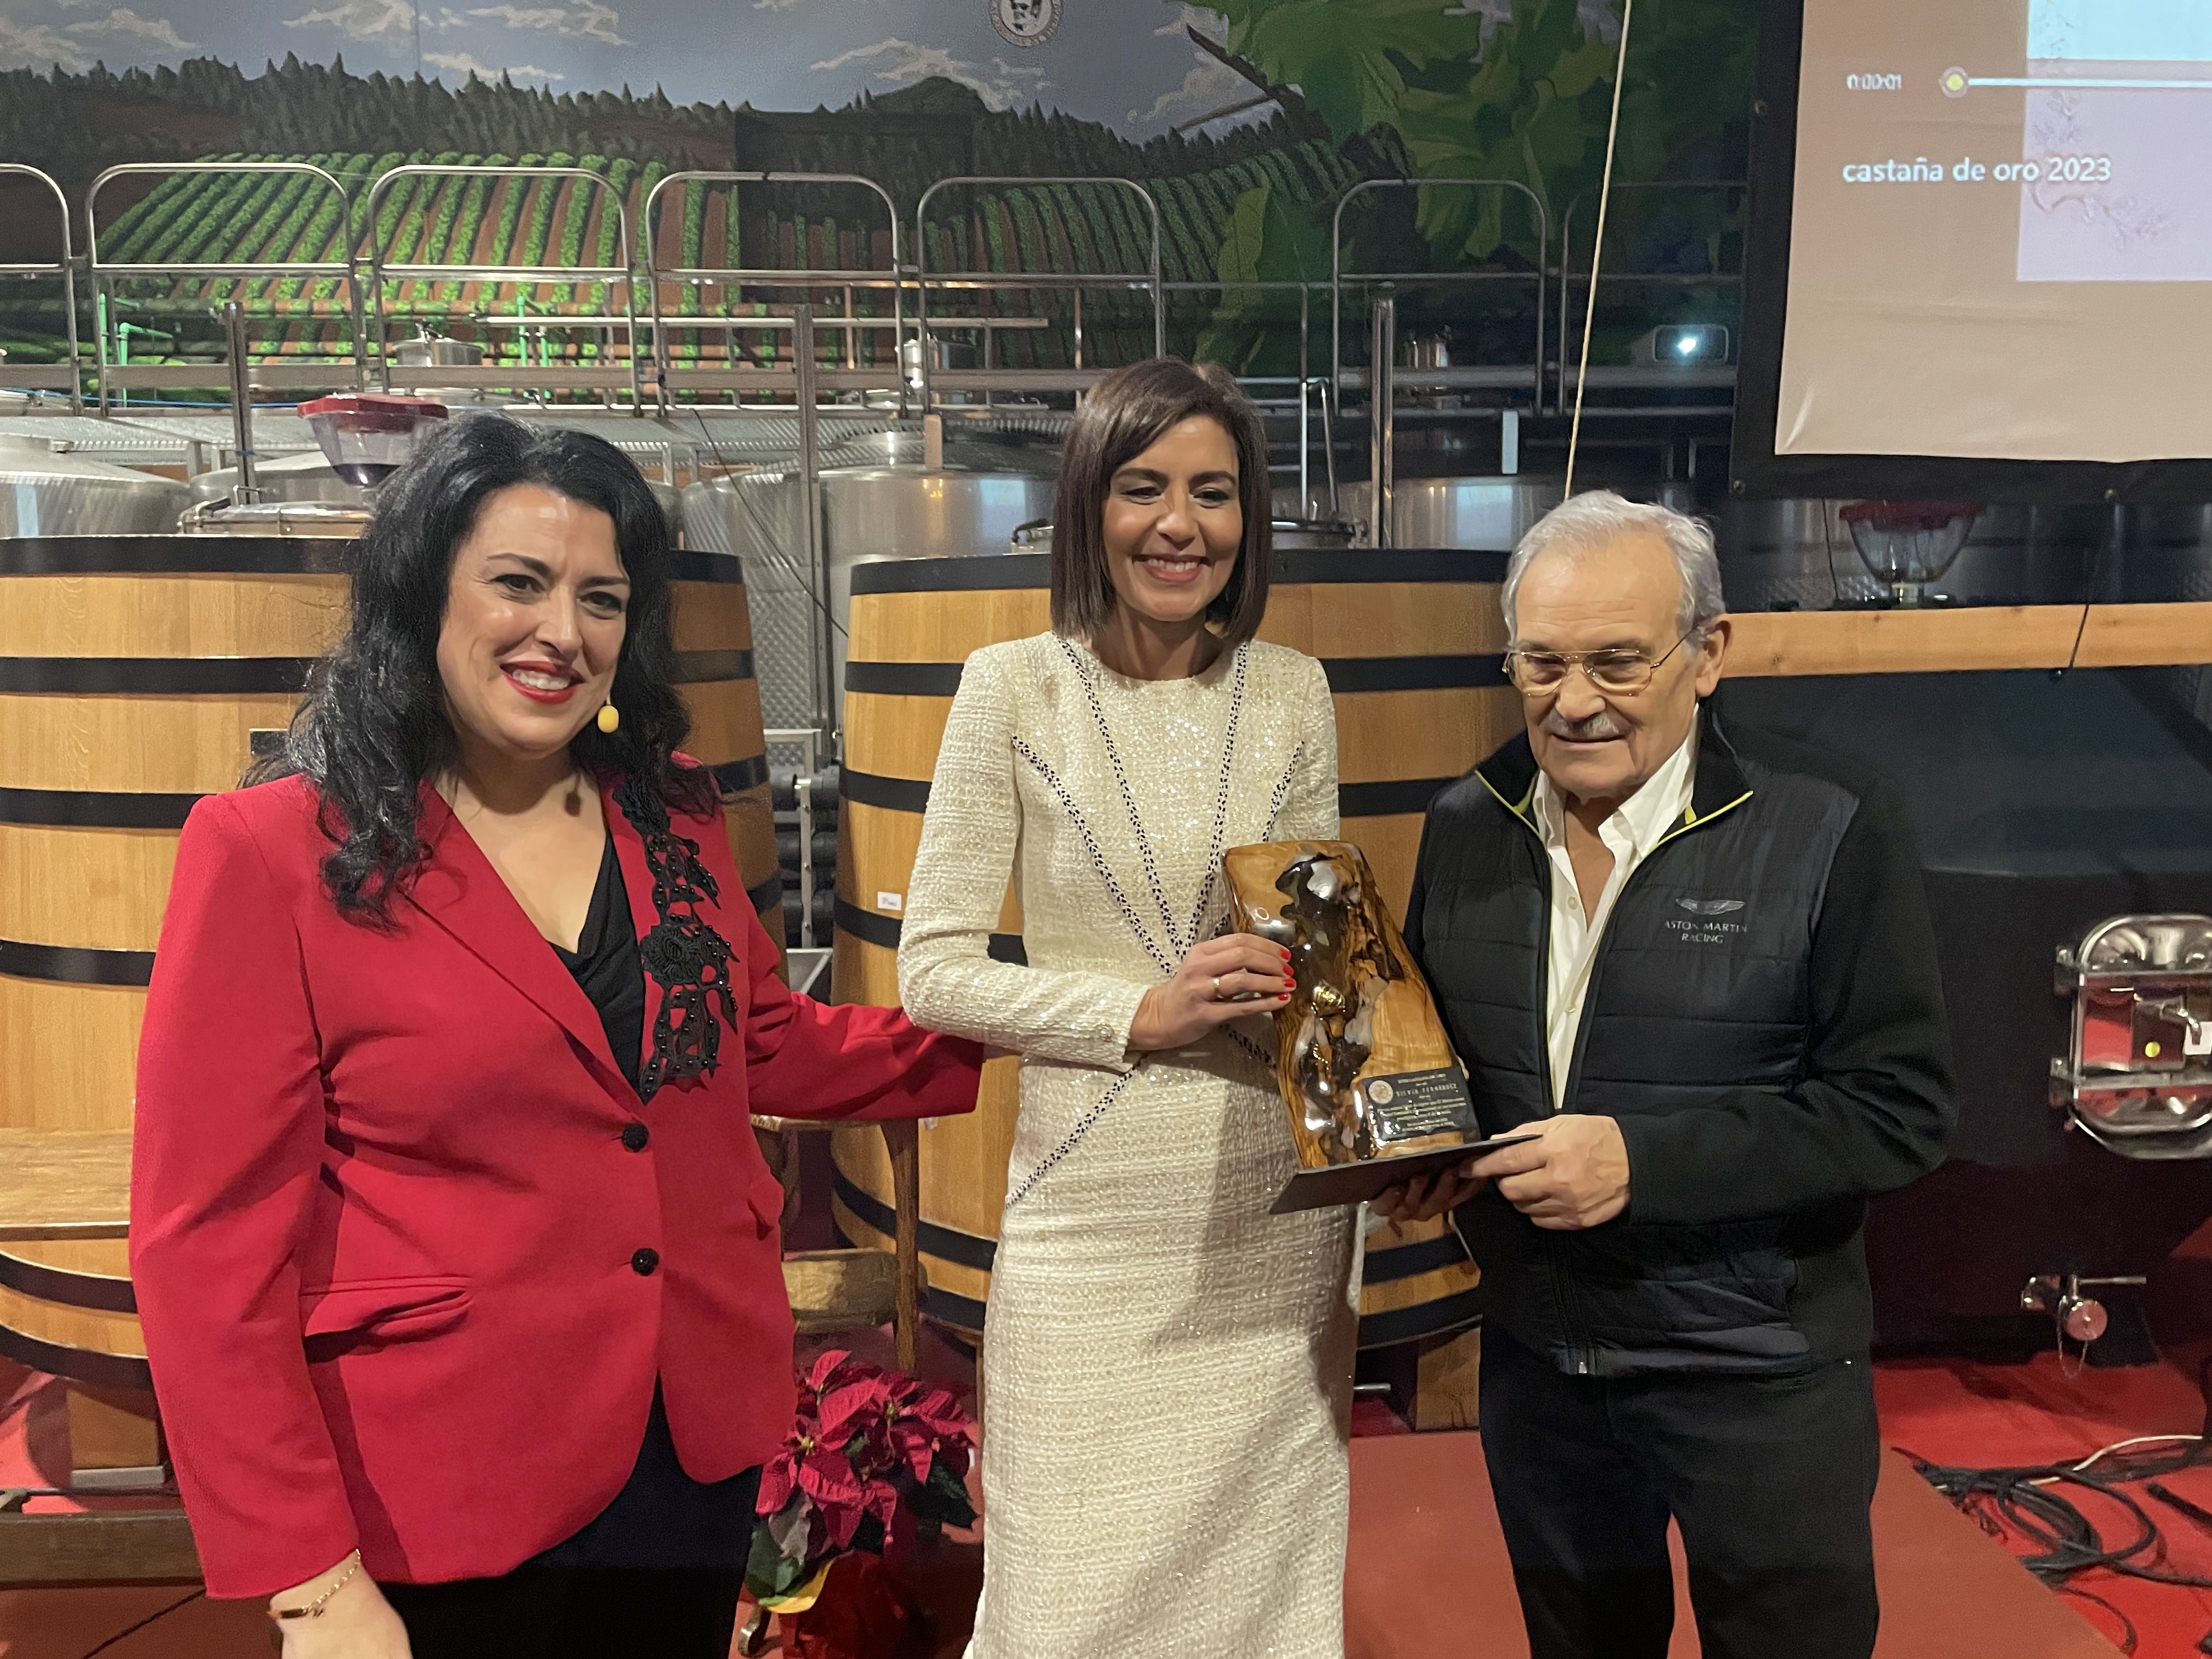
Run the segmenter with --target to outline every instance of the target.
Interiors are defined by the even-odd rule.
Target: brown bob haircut
[[[1115,474],[1177,424],[1195,416],[1212,418],[1230,434],[1238,458],[1238,489],[1243,526],[1238,558],[1228,584],[1207,611],[1207,623],[1227,646],[1237,646],[1255,635],[1267,605],[1271,547],[1272,498],[1267,445],[1259,415],[1225,368],[1163,356],[1117,369],[1100,380],[1080,404],[1065,441],[1054,497],[1051,574],[1051,622],[1055,633],[1087,641],[1103,625],[1116,603],[1103,536],[1103,506]]]

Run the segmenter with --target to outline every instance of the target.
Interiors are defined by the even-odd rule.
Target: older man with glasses
[[[1723,726],[1710,709],[1730,640],[1711,532],[1686,516],[1595,491],[1573,498],[1533,527],[1511,558],[1503,593],[1510,678],[1523,696],[1527,730],[1431,805],[1405,933],[1435,989],[1486,1132],[1534,1136],[1386,1203],[1402,1219],[1453,1210],[1491,1296],[1481,1376],[1481,1433],[1534,1659],[1662,1659],[1675,1613],[1666,1530],[1679,1525],[1689,1565],[1690,1600],[1708,1659],[1865,1659],[1878,1621],[1869,1516],[1880,1453],[1867,1358],[1873,1317],[1860,1234],[1866,1200],[1936,1166],[1954,1120],[1949,1050],[1934,944],[1906,812],[1893,787],[1834,756]]]

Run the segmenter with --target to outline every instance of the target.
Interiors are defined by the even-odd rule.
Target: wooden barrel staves
[[[1426,800],[1517,730],[1520,703],[1502,675],[1501,553],[1402,551],[1276,555],[1263,637],[1318,657],[1329,676],[1338,719],[1342,834],[1366,850],[1395,915],[1404,913]],[[1048,627],[1048,557],[1010,556],[883,562],[854,570],[848,647],[834,981],[839,1000],[889,1005],[898,1001],[895,958],[903,906],[939,745],[965,656],[982,646],[1038,633]],[[989,1064],[976,1113],[923,1126],[921,1246],[929,1279],[926,1311],[956,1328],[980,1330],[1012,1141],[1017,1101],[1017,1061]],[[1360,1345],[1377,1348],[1462,1328],[1478,1318],[1477,1273],[1443,1219],[1370,1237],[1363,1296]],[[890,1172],[878,1135],[837,1131],[833,1211],[854,1241],[889,1249]],[[1004,959],[1020,960],[1020,913],[1010,890],[990,949]]]
[[[199,796],[234,787],[261,743],[287,726],[312,666],[342,627],[345,593],[336,543],[280,538],[146,536],[0,540],[0,1129],[76,1137],[106,1130],[121,1156],[131,1114],[136,1049],[148,981],[183,822]],[[102,1388],[144,1389],[149,1384],[121,1237],[76,1237],[0,1244],[0,1352],[29,1365]]]
[[[329,540],[149,536],[0,540],[0,1135],[51,1134],[80,1165],[102,1144],[126,1160],[139,1026],[182,824],[200,796],[235,788],[248,764],[289,725],[312,666],[343,629],[346,599],[341,544]],[[748,897],[780,940],[781,899],[743,569],[733,557],[678,554],[675,612],[678,678],[695,720],[692,750],[715,769]],[[0,1218],[0,1354],[100,1390],[149,1387],[120,1227],[110,1217],[74,1226],[65,1215],[27,1230]]]
[[[740,559],[732,556],[686,550],[675,553],[673,618],[677,679],[694,724],[688,750],[714,769],[720,791],[732,852],[750,904],[779,947],[785,944],[781,891],[759,690],[755,671],[748,594]]]

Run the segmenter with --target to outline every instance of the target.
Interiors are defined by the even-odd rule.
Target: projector
[[[1725,364],[1730,360],[1730,331],[1723,325],[1706,324],[1673,324],[1659,325],[1636,341],[1631,348],[1632,362],[1638,366],[1667,368]]]

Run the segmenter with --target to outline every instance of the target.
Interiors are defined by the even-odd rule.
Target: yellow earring
[[[619,711],[611,702],[603,705],[596,717],[597,728],[603,733],[612,734],[618,729],[620,722]]]

